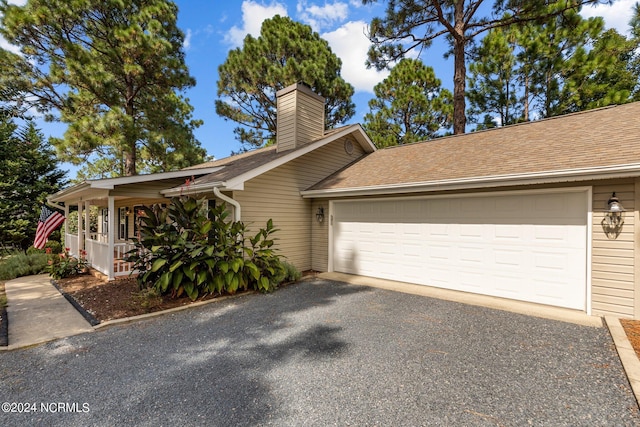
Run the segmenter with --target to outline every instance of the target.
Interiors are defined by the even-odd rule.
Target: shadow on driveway
[[[4,402],[73,402],[89,404],[89,412],[0,414],[1,425],[279,425],[638,425],[638,409],[606,329],[592,328],[406,294],[315,279],[290,286],[268,295],[248,295],[153,319],[61,340],[40,347],[3,354],[0,375]]]

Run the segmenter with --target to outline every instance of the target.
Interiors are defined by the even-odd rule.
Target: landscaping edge
[[[3,305],[0,308],[0,318],[3,320],[0,324],[0,347],[8,347],[8,324],[9,322],[7,312],[7,307]]]
[[[637,402],[640,406],[640,360],[627,337],[626,333],[618,318],[611,316],[605,316],[605,321],[607,325],[620,359]]]
[[[99,320],[89,312],[70,295],[63,290],[58,284],[56,280],[51,279],[51,283],[78,312],[85,318],[89,324],[93,327],[100,324]]]

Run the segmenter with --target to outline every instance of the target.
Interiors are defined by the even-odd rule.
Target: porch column
[[[115,226],[115,200],[113,196],[109,196],[108,199],[108,241],[107,262],[108,280],[115,280],[114,269],[114,254],[115,232],[116,227]]]
[[[69,214],[69,206],[68,201],[66,204],[65,202],[64,213],[65,218],[64,225],[64,237],[66,243],[66,237],[69,231],[69,220],[68,222]]]
[[[81,201],[79,201],[78,204],[77,226],[78,252],[75,256],[79,256],[80,250],[84,250],[83,227],[83,205]]]
[[[86,242],[90,237],[90,201],[85,201],[84,212],[84,218],[83,223],[85,232],[84,234],[85,244],[85,248],[88,246]]]

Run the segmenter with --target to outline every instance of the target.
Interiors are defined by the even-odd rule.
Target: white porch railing
[[[128,252],[136,247],[131,243],[118,243],[114,245],[114,274],[116,277],[125,275],[129,275],[132,271],[133,263],[124,261],[127,256],[127,252]]]
[[[79,253],[78,248],[78,236],[66,232],[65,237],[65,248],[69,248],[69,254],[75,257],[78,257]]]
[[[104,243],[107,243],[108,241],[108,236],[107,234],[97,233],[90,233],[90,239],[96,241]]]
[[[107,243],[91,239],[87,239],[86,244],[87,260],[93,268],[108,276],[110,272],[109,269],[108,257],[109,247]],[[125,261],[126,253],[135,247],[132,243],[118,243],[114,244],[113,265],[113,274],[115,277],[129,275],[132,270],[132,263]]]

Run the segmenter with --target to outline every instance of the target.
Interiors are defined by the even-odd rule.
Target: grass
[[[48,266],[48,258],[46,254],[40,253],[25,254],[21,252],[17,252],[0,260],[0,280],[10,280],[18,277],[42,273]]]

